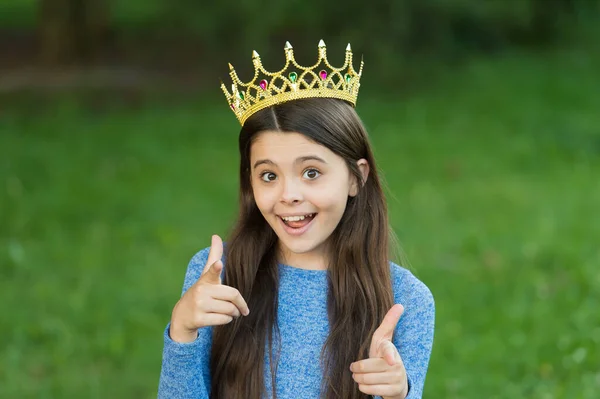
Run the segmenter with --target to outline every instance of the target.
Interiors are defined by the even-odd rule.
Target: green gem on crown
[[[345,78],[347,83],[349,83],[351,79],[351,76],[348,72],[346,75],[345,73]]]
[[[297,74],[296,72],[292,72],[288,74],[290,81],[293,83],[295,83],[297,79]]]
[[[238,97],[242,100],[244,100],[244,94],[242,92],[238,92]]]

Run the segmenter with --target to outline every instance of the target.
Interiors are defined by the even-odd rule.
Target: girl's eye
[[[276,176],[277,177],[274,173],[270,172],[263,172],[260,177],[262,181],[269,182],[276,180]]]
[[[311,180],[316,179],[319,175],[320,177],[320,173],[318,170],[314,169],[308,169],[304,172],[303,177],[308,179]]]

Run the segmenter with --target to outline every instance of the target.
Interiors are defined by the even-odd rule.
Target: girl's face
[[[338,224],[345,210],[348,198],[357,194],[357,182],[350,172],[344,160],[326,147],[309,140],[306,136],[298,133],[267,132],[260,133],[251,146],[250,153],[250,164],[251,182],[255,201],[263,216],[278,236],[280,248],[287,264],[302,264],[304,268],[326,268],[324,245]],[[365,180],[368,175],[368,163],[362,158],[357,162]]]

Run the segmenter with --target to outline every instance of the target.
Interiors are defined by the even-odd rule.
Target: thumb
[[[223,269],[223,264],[221,260],[218,260],[208,268],[201,277],[200,280],[207,283],[212,284],[221,284],[221,273]]]
[[[393,345],[392,341],[395,329],[404,310],[403,306],[399,304],[394,304],[390,309],[385,316],[379,327],[375,331],[372,337],[369,353],[369,357],[384,357],[383,351],[386,347],[386,341]],[[393,357],[387,357],[388,363],[392,364]]]
[[[211,239],[211,245],[208,257],[203,273],[207,272],[212,265],[218,261],[222,259],[223,253],[223,243],[221,239],[218,235],[213,235]]]
[[[391,339],[398,323],[404,311],[404,307],[400,304],[395,304],[387,313],[382,322],[376,331],[374,335],[378,337]]]
[[[390,340],[385,340],[381,341],[378,350],[378,357],[383,358],[390,366],[394,366],[396,364],[396,360],[399,356],[398,351],[394,344]]]

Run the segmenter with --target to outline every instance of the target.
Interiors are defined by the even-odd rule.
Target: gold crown
[[[358,73],[354,69],[352,63],[352,51],[349,43],[346,49],[345,62],[341,68],[332,67],[327,59],[325,43],[321,40],[318,45],[319,59],[313,66],[307,67],[300,66],[295,60],[292,45],[287,41],[285,45],[286,64],[279,72],[269,72],[264,69],[258,53],[253,50],[253,61],[255,72],[253,79],[247,83],[243,83],[238,77],[232,65],[229,64],[232,81],[232,93],[228,92],[225,86],[222,82],[221,87],[232,110],[242,125],[251,115],[260,110],[273,105],[297,99],[321,97],[326,98],[335,98],[345,100],[355,106],[357,99],[363,65],[362,59]]]

